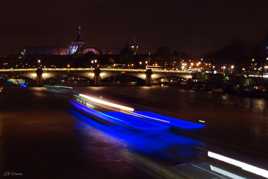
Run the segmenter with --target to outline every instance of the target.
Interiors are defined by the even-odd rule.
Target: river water
[[[268,157],[268,101],[265,99],[239,97],[226,94],[205,92],[201,92],[187,91],[170,87],[90,87],[85,89],[78,89],[79,91],[109,98],[132,106],[177,117],[183,119],[194,121],[203,120],[201,121],[206,121],[207,127],[198,135],[214,144],[215,143],[220,146],[226,146],[229,148],[237,148],[239,151],[247,153],[259,153],[261,157],[265,156]]]
[[[174,178],[174,169],[177,178],[218,178],[199,173],[198,168],[205,169],[204,165],[211,165],[211,161],[201,156],[204,151],[211,150],[234,157],[261,167],[268,168],[268,120],[267,101],[263,99],[244,98],[214,93],[187,91],[169,87],[127,87],[91,87],[74,89],[77,91],[104,98],[133,107],[139,110],[152,112],[196,122],[200,120],[205,121],[206,127],[198,131],[184,133],[180,131],[167,131],[159,133],[136,132],[120,127],[112,127],[103,125],[84,115],[68,104],[69,98],[63,94],[48,93],[44,88],[35,88],[27,90],[15,90],[0,96],[0,163],[2,175],[16,176],[27,178],[162,178]],[[253,176],[247,175],[242,172],[242,176]]]

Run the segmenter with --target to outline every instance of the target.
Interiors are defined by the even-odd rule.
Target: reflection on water
[[[257,99],[245,98],[241,100],[241,106],[255,113],[259,113],[260,114],[266,112],[265,108],[267,107],[266,102],[266,100],[262,99]]]
[[[205,166],[201,163],[196,162],[196,157],[203,156],[199,149],[203,147],[202,141],[172,133],[165,129],[158,132],[139,132],[118,126],[107,126],[89,118],[76,111],[72,110],[70,115],[65,112],[69,109],[64,98],[45,92],[35,89],[28,92],[23,91],[4,97],[1,104],[0,126],[1,130],[1,122],[5,121],[3,126],[4,131],[2,136],[4,140],[0,140],[0,152],[5,156],[4,167],[8,169],[16,169],[23,170],[26,178],[66,178],[144,178],[149,179],[149,177],[141,177],[143,171],[153,173],[153,178],[179,178],[176,172],[189,172],[181,174],[187,178],[201,178],[208,179],[225,178],[218,175],[211,174],[212,170],[223,175],[245,176],[236,171],[208,161]],[[186,119],[191,117],[199,119],[207,119],[209,127],[215,121],[216,130],[220,129],[222,122],[231,123],[227,133],[233,133],[235,121],[239,124],[238,133],[247,133],[241,126],[246,125],[259,136],[263,137],[268,127],[264,125],[266,118],[266,101],[259,106],[265,106],[262,113],[257,110],[246,110],[238,105],[246,102],[240,99],[240,103],[231,96],[224,100],[232,102],[223,104],[220,96],[216,97],[211,94],[207,95],[203,93],[199,95],[187,92],[181,93],[177,90],[165,88],[161,89],[155,88],[147,88],[145,94],[143,88],[114,89],[101,88],[100,95],[120,93],[120,100],[126,100],[129,104],[141,102],[149,102],[153,107],[157,106],[175,113],[179,118]],[[254,138],[258,145],[267,153],[267,143]],[[255,145],[250,138],[245,138],[246,143],[240,142],[240,151],[244,151],[245,143]],[[219,142],[229,143],[230,136],[224,141]],[[211,138],[218,139],[212,132]],[[128,96],[135,96],[129,100]],[[250,104],[255,105],[252,99]],[[156,103],[150,103],[151,99]],[[0,156],[0,167],[2,161]],[[236,104],[234,109],[233,104]]]
[[[190,120],[195,122],[200,120],[205,121],[207,126],[198,135],[202,140],[214,146],[218,146],[238,151],[245,156],[251,156],[256,161],[262,161],[266,166],[268,156],[267,152],[268,148],[268,116],[267,103],[266,99],[256,98],[247,98],[225,94],[189,91],[183,91],[177,88],[145,87],[102,87],[96,90],[97,86],[93,91],[90,87],[86,88],[78,89],[80,92],[98,96],[102,96],[106,99],[110,99],[116,101],[121,102],[135,108],[148,111],[152,111],[170,116],[173,116],[177,118]]]
[[[109,140],[113,143],[115,142],[121,145],[122,149],[127,149],[131,151],[151,157],[155,159],[160,160],[171,162],[182,162],[191,160],[195,158],[200,154],[198,148],[203,145],[200,141],[196,140],[183,136],[173,134],[168,130],[157,133],[145,132],[140,132],[128,129],[121,126],[108,126],[104,124],[99,123],[80,113],[72,109],[71,113],[77,120],[77,128],[85,132],[89,132],[91,136],[97,133],[102,136],[105,140]]]
[[[154,132],[135,131],[121,126],[114,126],[100,123],[73,109],[69,113],[74,117],[76,125],[76,129],[80,134],[78,137],[83,141],[79,144],[87,146],[87,152],[99,157],[93,158],[105,166],[113,161],[113,166],[117,168],[120,167],[122,170],[127,171],[132,170],[131,168],[122,166],[123,161],[127,161],[132,164],[129,166],[134,166],[150,175],[153,178],[164,178],[168,179],[175,178],[182,179],[189,178],[212,179],[220,179],[235,178],[244,179],[243,175],[247,176],[248,175],[232,167],[220,166],[223,165],[214,161],[205,159],[205,155],[203,155],[205,151],[204,146],[201,141],[180,135],[176,135],[167,130],[156,133]],[[100,141],[97,143],[87,143],[90,141]],[[111,168],[108,165],[107,168]]]
[[[264,112],[265,107],[266,105],[266,101],[265,101],[261,99],[257,99],[253,102],[256,103],[252,106],[255,107],[252,109],[256,112]]]
[[[229,132],[239,132],[239,135],[235,134],[233,136],[245,135],[244,137],[256,138],[268,141],[268,112],[266,99],[246,98],[224,94],[202,92],[188,91],[184,91],[171,87],[167,88],[155,87],[100,87],[97,91],[95,86],[93,91],[91,87],[87,88],[79,89],[80,91],[97,95],[106,95],[105,97],[110,97],[128,104],[137,104],[150,109],[155,109],[157,112],[170,114],[179,118],[192,120],[194,121],[203,120],[207,122],[210,129],[217,130],[221,129],[224,130],[229,130]],[[255,132],[257,130],[261,132]]]
[[[212,106],[216,104],[224,105],[226,108],[235,106],[240,108],[239,110],[245,109],[250,110],[247,112],[266,112],[265,110],[267,107],[266,100],[259,98],[249,98],[243,97],[233,96],[226,94],[217,94],[205,92],[186,91],[184,90],[168,87],[170,88],[152,87],[144,86],[146,87],[93,87],[83,88],[82,91],[89,92],[100,92],[101,94],[105,94],[105,92],[110,92],[108,93],[110,96],[119,95],[123,97],[129,96],[128,97],[142,98],[145,101],[157,101],[163,104],[169,103],[168,107],[172,105],[176,106],[187,105],[190,103],[198,104],[196,103]],[[216,108],[218,106],[213,106]]]

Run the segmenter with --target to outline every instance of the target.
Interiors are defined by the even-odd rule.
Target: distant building
[[[132,40],[134,41],[130,41],[128,44],[128,48],[130,49],[130,52],[131,50],[133,54],[136,55],[137,55],[139,50],[139,46],[137,42],[135,41],[137,40]]]
[[[25,55],[36,56],[34,55],[41,56],[47,56],[52,55],[65,56],[78,54],[79,55],[84,55],[90,53],[92,53],[96,55],[100,55],[101,53],[100,51],[95,48],[92,48],[86,47],[86,43],[85,42],[81,40],[81,26],[78,26],[77,29],[76,33],[76,37],[74,41],[70,43],[71,44],[67,47],[55,47],[57,48],[49,47],[32,47],[26,48],[23,50],[25,54]]]
[[[76,35],[76,39],[72,42],[71,43],[69,46],[68,51],[68,55],[81,54],[83,53],[83,49],[85,48],[85,44],[87,44],[85,42],[81,40],[81,26],[78,26],[77,28]]]
[[[27,47],[29,48],[25,48],[25,55],[31,55],[29,56],[38,55],[67,55],[69,54],[68,50],[69,52],[68,48],[60,48],[44,47]]]

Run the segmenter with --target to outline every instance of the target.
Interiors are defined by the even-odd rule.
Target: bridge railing
[[[93,68],[43,68],[43,71],[92,71],[95,69]]]
[[[0,72],[30,72],[35,71],[38,69],[36,68],[31,68],[19,69],[15,69],[12,68],[8,69],[0,69]]]
[[[42,70],[45,72],[54,72],[75,71],[94,71],[94,68],[43,68]],[[141,73],[148,71],[145,69],[137,69],[119,68],[100,68],[100,71],[104,71],[119,72],[143,72]],[[10,68],[12,69],[0,69],[0,73],[13,72],[32,72],[37,71],[37,68],[32,68],[16,69]],[[173,70],[161,69],[151,69],[153,73],[192,73],[192,71]]]

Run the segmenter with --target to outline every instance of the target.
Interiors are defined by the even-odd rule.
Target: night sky
[[[234,0],[167,0],[163,1],[149,0],[138,0],[134,1],[120,0],[77,0],[73,1],[67,0],[7,0],[1,3],[0,11],[1,17],[0,39],[1,43],[0,54],[6,54],[25,46],[39,46],[66,47],[75,37],[75,32],[76,26],[80,24],[83,28],[82,35],[83,40],[90,46],[102,49],[110,49],[117,50],[121,48],[129,39],[136,38],[139,42],[142,49],[153,50],[160,46],[168,46],[179,51],[182,50],[194,55],[200,55],[219,48],[229,43],[234,38],[239,38],[249,43],[255,43],[263,39],[268,32],[268,1],[254,0],[256,1]]]

